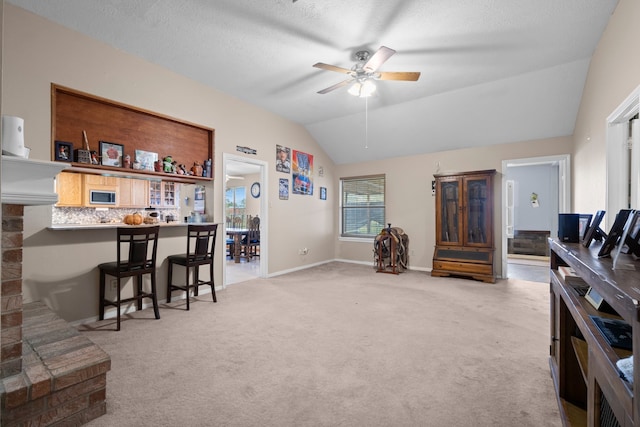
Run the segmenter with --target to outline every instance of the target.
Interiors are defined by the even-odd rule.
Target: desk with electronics
[[[550,367],[564,426],[640,426],[640,400],[635,399],[635,386],[640,380],[640,369],[637,357],[633,357],[640,349],[640,250],[637,244],[640,232],[640,212],[625,210],[619,212],[609,232],[604,232],[599,225],[605,212],[598,212],[591,223],[585,226],[578,242],[564,242],[559,238],[550,239],[550,290],[551,320]]]

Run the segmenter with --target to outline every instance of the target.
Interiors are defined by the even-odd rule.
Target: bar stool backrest
[[[140,270],[148,270],[155,269],[157,254],[157,246],[159,230],[159,226],[152,226],[150,227],[119,227],[117,230],[117,238],[118,242],[117,251],[117,256],[118,270],[122,273],[130,272],[139,274]]]

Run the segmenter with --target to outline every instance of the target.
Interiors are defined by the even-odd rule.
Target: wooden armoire
[[[477,171],[435,175],[436,217],[436,245],[433,258],[432,276],[464,276],[491,283],[495,282],[494,258],[493,199],[493,180],[496,170]]]

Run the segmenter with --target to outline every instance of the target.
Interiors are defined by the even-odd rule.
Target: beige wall
[[[275,172],[274,164],[276,143],[314,154],[315,165],[324,165],[326,183],[332,179],[333,164],[304,128],[273,114],[152,64],[45,20],[8,3],[5,7],[4,28],[2,113],[25,118],[25,144],[31,148],[31,159],[51,160],[50,87],[52,82],[82,91],[205,126],[215,128],[215,182],[207,184],[207,212],[213,212],[215,222],[223,222],[223,199],[222,152],[244,156],[235,149],[237,145],[255,148],[258,155],[249,157],[269,163],[268,182],[262,184],[262,193],[270,196],[268,225],[269,275],[295,269],[334,258],[332,205],[320,201],[317,196],[291,196],[289,201],[278,201],[278,178],[285,175]],[[26,300],[41,299],[67,320],[85,319],[97,315],[98,263],[112,260],[115,255],[114,231],[49,231],[51,207],[29,207],[25,210],[24,293]],[[160,298],[165,298],[166,255],[185,250],[184,232],[164,230],[158,257],[162,264],[159,274]],[[218,240],[216,279],[222,285],[223,240],[221,235]],[[310,253],[302,258],[296,253],[299,246],[311,247]],[[310,233],[310,223],[315,225]]]
[[[592,213],[606,206],[606,119],[640,83],[640,58],[637,54],[637,42],[640,38],[640,2],[633,0],[620,0],[618,5],[592,58],[576,124],[574,135],[570,137],[510,144],[474,149],[438,153],[357,165],[337,165],[335,187],[340,176],[380,173],[387,173],[387,218],[393,225],[402,227],[410,236],[410,264],[412,268],[431,268],[431,258],[433,254],[435,221],[434,214],[435,206],[430,191],[430,184],[438,161],[442,171],[457,171],[491,169],[498,169],[497,182],[501,180],[501,160],[562,154],[572,154],[572,204],[574,212]],[[371,245],[362,243],[338,242],[336,246],[336,258],[373,262]],[[501,215],[499,209],[501,205],[500,187],[497,183],[496,188],[498,201],[495,206],[497,272],[501,271],[500,259],[501,243],[500,239]]]
[[[344,177],[384,173],[386,177],[386,220],[394,226],[402,227],[409,237],[409,261],[411,269],[431,270],[435,241],[435,198],[430,191],[434,173],[442,173],[494,169],[498,172],[495,177],[494,186],[495,201],[494,206],[494,213],[496,256],[496,273],[501,273],[501,202],[502,161],[507,160],[566,154],[571,153],[571,137],[564,137],[518,143],[496,145],[488,147],[441,152],[416,156],[396,158],[363,164],[337,165],[334,187],[338,187],[339,178]],[[354,260],[373,263],[373,247],[371,243],[343,241],[338,241],[336,245],[336,258]],[[336,224],[340,221],[336,211]]]
[[[2,102],[3,113],[25,117],[25,135],[33,158],[50,160],[50,86],[53,82],[216,129],[215,182],[207,187],[207,210],[214,209],[216,223],[223,220],[222,152],[242,155],[235,150],[236,144],[258,149],[256,158],[270,163],[268,183],[263,183],[263,195],[269,194],[269,273],[274,274],[333,259],[341,259],[373,263],[372,244],[338,241],[338,183],[341,176],[385,173],[387,177],[387,218],[393,225],[403,227],[410,237],[410,266],[417,269],[430,270],[434,244],[434,200],[430,190],[433,174],[439,172],[496,169],[496,271],[500,271],[501,184],[501,160],[572,153],[574,211],[593,212],[605,205],[605,119],[639,83],[640,61],[635,54],[635,41],[640,39],[640,4],[634,0],[621,0],[593,57],[576,125],[575,136],[437,153],[358,164],[335,166],[302,127],[159,67],[46,21],[11,5],[5,7]],[[113,232],[54,232],[47,230],[51,211],[47,208],[26,208],[25,241],[25,297],[43,299],[67,320],[88,318],[97,314],[97,263],[111,259],[113,250]],[[317,193],[312,197],[290,195],[288,202],[278,199],[278,178],[285,176],[271,169],[276,143],[314,154],[314,171],[323,166],[324,177],[314,176],[315,187],[328,187],[328,199],[320,202]],[[168,232],[160,252],[161,259],[183,248],[183,240],[179,233]],[[220,280],[223,249],[219,250],[216,268]],[[309,255],[298,255],[298,248],[310,248]],[[163,263],[160,276],[167,271]]]
[[[640,83],[640,58],[637,54],[640,37],[640,2],[633,0],[621,0],[612,16],[597,48],[592,58],[574,133],[574,208],[576,212],[592,213],[606,207],[606,119],[627,97]]]

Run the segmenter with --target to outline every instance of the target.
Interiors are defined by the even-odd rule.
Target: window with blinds
[[[377,175],[371,176],[347,178],[341,178],[341,237],[373,237],[378,234],[385,226],[385,175]]]

